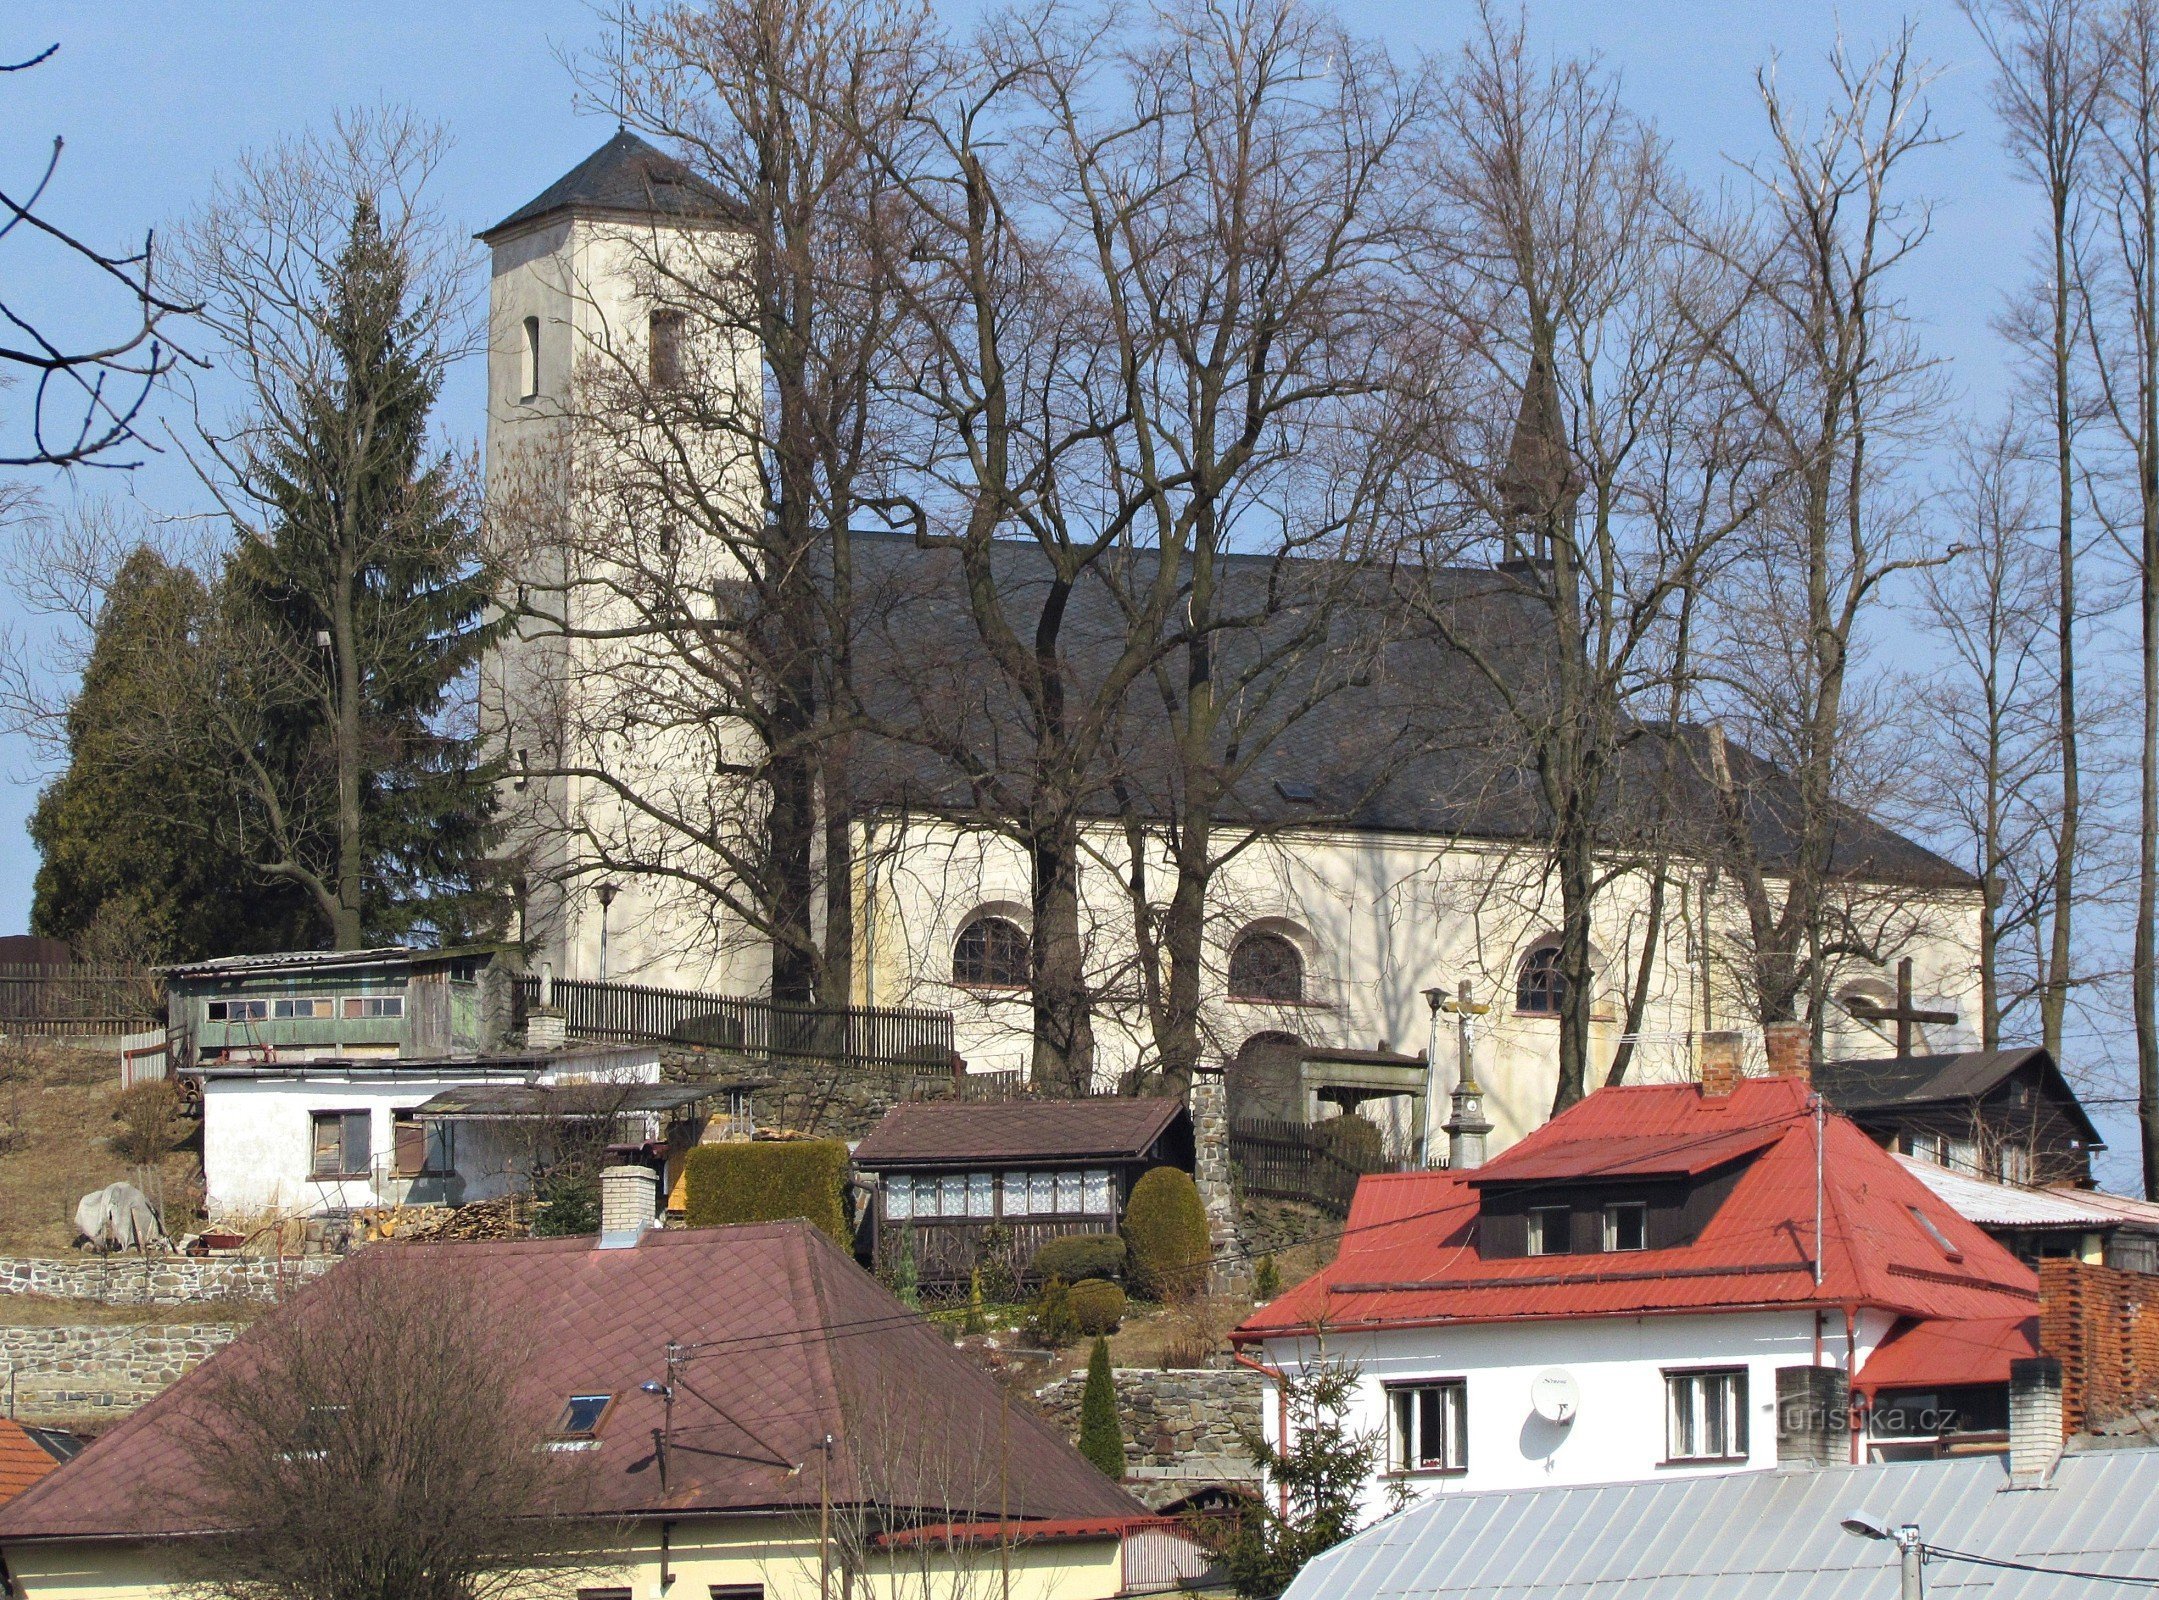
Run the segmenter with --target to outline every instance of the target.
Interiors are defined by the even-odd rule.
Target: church
[[[727,199],[627,131],[481,236],[492,251],[486,478],[491,520],[579,529],[561,549],[537,540],[525,553],[518,621],[485,667],[481,716],[510,765],[504,808],[522,864],[520,927],[535,971],[733,996],[769,991],[770,949],[730,907],[726,840],[672,825],[681,814],[757,816],[762,797],[731,783],[727,718],[709,709],[714,687],[650,648],[633,571],[656,545],[672,566],[708,562],[714,591],[729,581],[724,558],[687,549],[618,493],[581,417],[608,383],[672,371],[686,335],[664,299],[678,265],[729,251]],[[1540,812],[1506,755],[1478,745],[1480,690],[1466,667],[1430,638],[1404,638],[1269,744],[1240,782],[1237,840],[1213,878],[1201,1016],[1204,1056],[1229,1066],[1233,1115],[1305,1121],[1352,1109],[1376,1122],[1402,1155],[1416,1153],[1425,1101],[1443,1105],[1467,1039],[1498,1152],[1547,1120],[1557,1079],[1559,897],[1539,846]],[[1030,860],[1021,843],[971,810],[966,776],[901,739],[865,739],[850,779],[852,1002],[952,1012],[966,1071],[1023,1080],[1030,1064]],[[1762,1035],[1728,956],[1745,917],[1711,863],[1680,850],[1643,862],[1612,861],[1595,909],[1590,1084],[1626,1051],[1628,1082],[1693,1079],[1703,1035],[1739,1031],[1759,1060]],[[1979,884],[1971,873],[1873,820],[1853,813],[1839,827],[1839,887],[1873,906],[1881,958],[1838,971],[1823,1021],[1825,1057],[1886,1055],[1894,1011],[1925,1012],[1918,1048],[1934,1055],[1977,1046]],[[865,692],[937,707],[954,731],[992,743],[1008,736],[949,557],[900,534],[856,535],[854,584],[878,599],[854,666]],[[1153,1052],[1133,919],[1134,858],[1161,850],[1161,831],[1127,806],[1085,820],[1079,894],[1100,1090],[1146,1068]],[[1777,773],[1712,731],[1692,729],[1630,747],[1643,773],[1714,738],[1719,756],[1754,773],[1773,861]],[[758,404],[760,353],[740,340],[703,358],[735,373],[744,412]],[[756,466],[715,443],[706,476],[754,506]],[[1465,608],[1505,604],[1488,573],[1438,573]],[[1081,591],[1073,627],[1115,626],[1111,600]],[[1033,546],[999,547],[1011,592],[1024,595]],[[1151,736],[1139,716],[1130,758],[1144,768]],[[554,632],[534,621],[553,612],[583,620]],[[641,448],[619,430],[605,448]]]

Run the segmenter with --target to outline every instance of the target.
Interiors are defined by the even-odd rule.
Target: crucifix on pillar
[[[1437,987],[1422,991],[1432,1013],[1433,1028],[1429,1051],[1423,1145],[1419,1153],[1420,1163],[1427,1168],[1432,1164],[1432,1131],[1438,1110],[1436,1102],[1439,1020],[1443,1013],[1454,1014],[1457,1023],[1458,1083],[1474,1085],[1472,1066],[1471,1018],[1490,1013],[1490,1006],[1472,1002],[1470,981],[1460,980],[1456,995],[1450,996]]]
[[[1919,1010],[1914,1005],[1912,989],[1913,959],[1907,956],[1898,962],[1896,1005],[1886,1007],[1855,997],[1847,1002],[1847,1007],[1853,1017],[1866,1022],[1894,1022],[1896,1026],[1896,1056],[1903,1059],[1911,1054],[1913,1024],[1953,1026],[1959,1019],[1957,1013]]]

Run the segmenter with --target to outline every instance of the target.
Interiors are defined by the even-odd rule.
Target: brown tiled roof
[[[1103,1097],[1061,1101],[1037,1100],[980,1104],[944,1101],[910,1102],[896,1107],[856,1146],[853,1160],[865,1168],[1031,1160],[1134,1159],[1144,1154],[1185,1110],[1175,1099]]]
[[[11,1420],[0,1419],[0,1507],[5,1505],[55,1470],[59,1464],[26,1431]]]
[[[487,1313],[544,1333],[522,1391],[535,1416],[553,1417],[570,1394],[614,1394],[601,1429],[593,1509],[602,1514],[800,1510],[818,1507],[817,1441],[834,1436],[829,1482],[834,1502],[976,1517],[997,1514],[1000,1411],[1007,1431],[1005,1490],[1013,1513],[1026,1518],[1125,1517],[1141,1510],[1026,1406],[1004,1408],[997,1381],[907,1309],[810,1224],[789,1222],[650,1233],[632,1249],[597,1250],[588,1238],[377,1246],[343,1267],[448,1273],[473,1283]],[[127,1538],[174,1532],[190,1473],[190,1419],[204,1417],[214,1376],[250,1359],[266,1325],[306,1310],[303,1293],[0,1512],[0,1539]],[[668,1492],[660,1494],[652,1444],[663,1404],[639,1385],[665,1376],[664,1349],[670,1339],[691,1346],[675,1397]]]

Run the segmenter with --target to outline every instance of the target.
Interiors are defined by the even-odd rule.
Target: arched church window
[[[1294,943],[1281,933],[1261,931],[1247,934],[1232,948],[1228,969],[1229,996],[1240,1000],[1290,1004],[1302,1003],[1304,996],[1304,959]]]
[[[1029,982],[1029,950],[1026,932],[1010,919],[995,915],[980,915],[968,922],[955,941],[953,957],[953,983],[968,987],[1023,988]]]
[[[520,361],[519,397],[524,400],[536,399],[539,391],[540,321],[537,316],[529,316],[523,319]]]
[[[1560,948],[1554,940],[1538,944],[1525,956],[1518,975],[1516,1008],[1518,1012],[1537,1015],[1556,1015],[1564,1008],[1568,980],[1560,968]]]
[[[685,315],[680,309],[662,308],[651,311],[648,328],[649,362],[649,384],[655,390],[674,389],[682,382],[682,353]]]

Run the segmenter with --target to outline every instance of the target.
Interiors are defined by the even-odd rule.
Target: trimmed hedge
[[[1191,1175],[1177,1168],[1162,1165],[1145,1173],[1132,1189],[1124,1223],[1134,1276],[1144,1290],[1164,1299],[1195,1292],[1204,1286],[1210,1247],[1210,1231],[1204,1206]]]
[[[690,1151],[684,1161],[687,1226],[702,1227],[802,1218],[820,1228],[844,1251],[853,1247],[843,1191],[850,1163],[845,1142],[835,1140],[769,1141],[702,1145]]]
[[[1080,1333],[1089,1336],[1101,1336],[1118,1330],[1126,1308],[1127,1298],[1120,1286],[1098,1278],[1092,1278],[1073,1284],[1067,1294],[1067,1305]]]
[[[1071,1284],[1083,1279],[1115,1278],[1123,1273],[1128,1258],[1125,1239],[1114,1233],[1084,1233],[1053,1238],[1037,1249],[1029,1266],[1030,1275],[1038,1279],[1061,1277]]]

